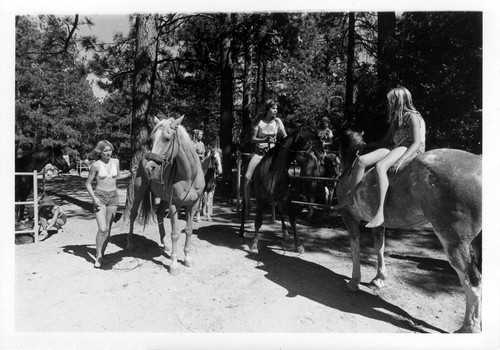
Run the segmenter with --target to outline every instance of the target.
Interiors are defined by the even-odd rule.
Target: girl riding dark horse
[[[262,212],[264,203],[278,202],[278,214],[286,212],[289,217],[289,221],[294,235],[296,250],[302,253],[305,250],[300,241],[296,228],[296,221],[295,214],[291,208],[290,185],[290,177],[288,171],[293,160],[296,160],[298,155],[305,155],[310,152],[314,152],[317,157],[324,157],[325,152],[321,141],[315,130],[307,127],[302,127],[299,132],[290,135],[285,138],[273,148],[266,153],[255,169],[253,176],[253,183],[256,200],[255,234],[252,245],[251,250],[258,251],[258,237],[259,230],[262,224]],[[242,219],[239,233],[242,237],[244,233],[245,213],[246,200],[243,200]],[[289,237],[283,219],[282,218],[282,228],[284,241]]]
[[[200,205],[200,209],[198,212],[198,220],[200,217],[200,212],[202,212],[205,217],[207,221],[212,221],[211,216],[213,212],[213,200],[215,192],[217,181],[217,176],[221,176],[222,172],[221,150],[217,148],[211,148],[208,152],[207,156],[202,160],[202,167],[205,179],[205,187],[203,191],[202,199]]]
[[[63,157],[63,153],[61,148],[48,147],[40,151],[38,151],[31,154],[26,154],[15,160],[15,172],[31,172],[36,171],[40,173],[47,164],[51,164],[59,169],[63,173],[67,173],[70,169],[69,165]],[[15,202],[25,202],[33,189],[33,177],[28,175],[15,175]],[[24,213],[25,205],[23,204],[18,206],[17,220],[20,221],[24,219]]]
[[[370,284],[381,288],[387,275],[384,258],[385,228],[406,229],[416,228],[429,223],[440,240],[450,264],[456,270],[466,294],[466,303],[464,323],[459,332],[479,332],[481,328],[481,241],[482,219],[482,157],[464,151],[449,149],[436,149],[422,154],[403,162],[397,174],[389,177],[389,187],[384,208],[385,218],[383,225],[373,229],[375,248],[378,260],[377,274]],[[341,138],[341,160],[342,174],[337,186],[337,195],[339,202],[345,201],[346,196],[350,195],[354,202],[341,208],[342,216],[350,236],[353,265],[352,278],[347,285],[353,291],[358,290],[361,279],[359,237],[359,227],[361,220],[370,221],[377,211],[379,200],[377,189],[377,176],[372,168],[367,171],[359,185],[350,189],[353,163],[366,145],[360,134],[349,130]]]

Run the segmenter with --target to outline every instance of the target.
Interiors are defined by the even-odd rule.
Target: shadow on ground
[[[346,283],[348,277],[338,274],[318,264],[306,261],[300,258],[280,254],[279,250],[270,249],[263,246],[258,256],[252,257],[262,263],[257,268],[266,272],[265,277],[289,291],[287,297],[301,296],[343,312],[356,314],[392,324],[396,326],[414,332],[425,332],[424,327],[444,334],[445,331],[413,317],[402,309],[378,297],[367,292],[361,291],[354,293],[347,290]]]

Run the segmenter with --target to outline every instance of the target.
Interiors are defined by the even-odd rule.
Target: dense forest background
[[[15,137],[16,149],[31,151],[50,145],[60,145],[74,158],[85,157],[100,139],[109,139],[125,168],[133,168],[147,147],[147,137],[155,115],[178,116],[185,115],[184,124],[188,130],[199,128],[205,131],[205,144],[222,147],[225,181],[229,187],[236,148],[248,149],[248,137],[252,118],[257,115],[266,99],[275,98],[280,105],[278,113],[290,133],[305,123],[319,124],[322,117],[330,117],[335,133],[347,126],[364,131],[367,141],[378,139],[386,132],[386,94],[390,88],[402,84],[412,92],[414,103],[427,123],[427,148],[457,148],[480,154],[482,148],[482,12],[418,12],[397,14],[393,12],[371,13],[304,13],[246,13],[138,14],[130,16],[130,31],[124,35],[117,35],[111,43],[100,42],[96,37],[80,37],[78,28],[93,25],[92,18],[79,16],[16,16],[16,93]],[[103,100],[96,98],[87,79],[90,73],[100,78],[100,87],[108,93]]]

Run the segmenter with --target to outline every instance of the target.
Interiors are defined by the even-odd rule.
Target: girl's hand
[[[94,205],[96,206],[100,206],[100,200],[97,198],[95,198],[94,201]]]
[[[391,175],[395,175],[401,166],[403,162],[399,160],[398,160],[388,169],[388,173]]]

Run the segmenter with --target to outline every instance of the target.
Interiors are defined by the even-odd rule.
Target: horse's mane
[[[341,167],[341,171],[343,172],[351,167],[353,163],[356,158],[363,150],[366,145],[363,139],[361,134],[357,132],[350,129],[345,129],[340,135],[340,149]]]

